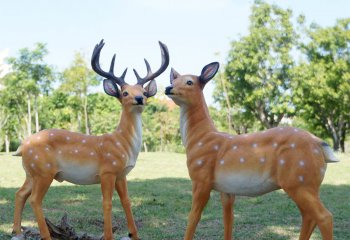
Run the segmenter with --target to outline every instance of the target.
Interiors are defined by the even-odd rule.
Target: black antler
[[[145,58],[144,60],[146,65],[147,71],[147,75],[143,78],[141,78],[135,69],[133,70],[137,79],[137,84],[141,85],[141,86],[147,82],[154,79],[159,76],[159,75],[165,71],[169,64],[169,53],[166,45],[159,41],[160,48],[161,50],[162,62],[160,68],[154,73],[152,73],[150,66],[147,60]]]
[[[102,70],[99,63],[100,53],[104,45],[103,39],[102,39],[99,44],[96,45],[93,52],[91,60],[92,69],[98,74],[105,78],[113,80],[120,86],[126,85],[127,84],[124,79],[127,71],[127,68],[125,69],[123,73],[120,77],[116,77],[114,74],[114,71],[115,53],[112,59],[110,68],[109,72],[106,72]]]

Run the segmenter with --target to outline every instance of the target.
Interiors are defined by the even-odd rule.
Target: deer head
[[[166,45],[160,42],[159,43],[161,51],[162,61],[160,68],[155,72],[153,73],[147,60],[144,59],[146,65],[147,71],[147,75],[142,79],[134,68],[135,75],[137,79],[137,83],[134,85],[130,85],[125,82],[125,78],[127,71],[127,67],[119,78],[114,73],[115,53],[112,59],[109,72],[106,72],[101,69],[99,62],[100,54],[104,44],[102,39],[101,42],[95,46],[92,56],[91,63],[93,70],[101,76],[105,78],[103,82],[104,91],[109,95],[117,98],[121,103],[124,107],[132,109],[140,109],[142,110],[147,101],[147,98],[151,97],[155,95],[157,91],[157,87],[156,83],[154,79],[164,72],[167,67],[169,63],[169,53]],[[148,82],[150,83],[146,87],[142,87]]]

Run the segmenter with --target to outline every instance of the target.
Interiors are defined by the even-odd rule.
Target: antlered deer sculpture
[[[122,105],[122,112],[119,124],[114,132],[100,136],[89,136],[64,130],[54,129],[44,130],[27,138],[18,149],[15,155],[22,156],[24,169],[26,173],[26,179],[23,185],[16,193],[13,231],[19,239],[21,235],[21,219],[23,208],[28,197],[36,218],[42,239],[51,239],[50,234],[46,225],[42,209],[42,201],[53,180],[69,182],[82,185],[100,183],[103,198],[104,232],[104,240],[112,240],[112,196],[116,188],[125,212],[130,238],[139,239],[136,226],[134,221],[128,194],[126,176],[135,165],[141,147],[142,129],[141,114],[148,98],[154,96],[158,90],[154,79],[164,72],[169,63],[169,55],[166,45],[159,42],[162,55],[162,65],[155,73],[151,71],[149,63],[145,60],[147,71],[146,77],[141,78],[134,69],[138,84],[128,85],[124,80],[127,68],[119,78],[114,75],[114,67],[115,55],[113,56],[109,72],[103,71],[99,64],[100,52],[104,45],[103,39],[94,49],[91,62],[93,70],[104,78],[103,84],[105,92],[109,95],[117,98]],[[146,82],[151,82],[144,88],[143,86]]]
[[[323,239],[333,240],[333,226],[331,213],[324,207],[319,197],[319,188],[324,176],[328,162],[336,162],[337,160],[328,145],[310,133],[291,127],[279,127],[256,133],[236,136],[223,133],[217,131],[209,115],[207,106],[202,91],[207,82],[213,78],[219,68],[219,64],[215,62],[204,67],[200,76],[190,75],[181,75],[172,69],[170,78],[171,86],[167,87],[165,92],[180,108],[180,124],[182,140],[186,149],[188,170],[192,183],[192,207],[189,215],[187,227],[184,239],[188,240],[193,238],[196,227],[201,217],[201,213],[209,199],[211,190],[220,191],[223,208],[224,240],[232,239],[233,207],[235,196],[258,196],[279,189],[283,189],[297,205],[302,215],[302,224],[300,236],[300,240],[309,239],[316,225],[320,229]]]

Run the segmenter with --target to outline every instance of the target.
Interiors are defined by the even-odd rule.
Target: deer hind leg
[[[129,230],[129,234],[132,239],[139,239],[137,231],[137,228],[134,219],[131,208],[131,206],[128,194],[127,183],[125,176],[123,179],[119,180],[116,181],[115,186],[116,190],[118,194],[123,208],[126,216],[128,229]]]
[[[112,240],[113,238],[112,225],[112,199],[114,191],[114,187],[116,179],[116,176],[112,174],[105,174],[101,176],[101,187],[103,198],[103,206],[104,226],[104,240]]]
[[[300,235],[300,239],[308,239],[312,233],[315,225],[317,225],[321,233],[323,240],[333,240],[333,218],[331,213],[325,208],[320,199],[317,191],[311,191],[305,188],[306,189],[301,189],[285,190],[289,195],[296,203],[302,213],[303,221]]]
[[[221,200],[223,208],[223,212],[224,232],[224,239],[226,240],[230,240],[232,239],[232,235],[234,218],[233,205],[235,200],[235,196],[231,194],[223,193],[221,193]]]
[[[24,206],[26,202],[32,191],[32,180],[28,175],[24,183],[20,189],[16,192],[15,199],[15,207],[14,216],[13,233],[17,235],[21,234],[21,228],[22,214]]]
[[[207,184],[196,182],[192,182],[192,205],[188,220],[186,231],[184,239],[189,240],[193,239],[196,227],[201,217],[202,212],[208,201],[210,197],[210,193],[211,189]]]
[[[42,209],[42,201],[45,195],[53,180],[53,177],[37,177],[33,179],[33,185],[32,192],[30,198],[30,203],[35,215],[38,225],[40,233],[42,239],[49,240],[51,240],[50,234],[46,224]]]

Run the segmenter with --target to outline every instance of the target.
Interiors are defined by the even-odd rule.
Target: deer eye
[[[188,85],[193,85],[193,81],[189,80],[185,83]]]
[[[147,92],[143,92],[143,94],[145,97],[149,97],[148,96]]]
[[[123,96],[125,97],[128,96],[128,92],[124,91],[126,92],[123,92]]]

